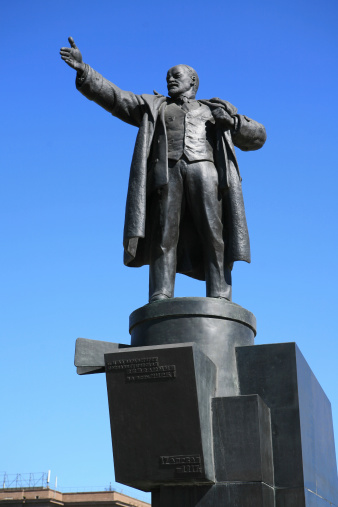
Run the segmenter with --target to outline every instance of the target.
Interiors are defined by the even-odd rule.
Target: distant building
[[[115,491],[85,492],[80,492],[62,493],[58,491],[43,487],[29,487],[25,488],[8,488],[0,489],[0,506],[17,507],[110,507],[151,507],[149,504]]]

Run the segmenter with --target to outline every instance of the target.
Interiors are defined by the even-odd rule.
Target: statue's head
[[[194,98],[196,94],[199,84],[199,79],[196,71],[191,67],[187,65],[182,64],[169,68],[167,75],[167,81],[168,93],[171,98],[177,98],[184,95]]]

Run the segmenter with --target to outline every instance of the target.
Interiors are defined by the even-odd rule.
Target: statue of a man
[[[120,89],[82,61],[81,53],[70,36],[70,48],[65,47],[60,50],[61,57],[68,65],[77,71],[76,84],[78,90],[89,99],[94,101],[116,117],[139,128],[131,166],[127,200],[124,233],[124,263],[135,268],[149,263],[149,302],[173,297],[176,271],[197,279],[206,280],[206,296],[231,300],[231,272],[234,261],[241,260],[250,262],[250,247],[241,186],[241,179],[233,145],[245,151],[256,150],[262,147],[266,139],[265,126],[247,117],[237,114],[237,109],[229,102],[216,98],[205,100],[195,100],[199,82],[197,72],[187,65],[178,65],[168,70],[167,77],[168,97],[156,93],[139,95]]]

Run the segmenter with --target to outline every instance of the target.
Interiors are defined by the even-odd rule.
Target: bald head
[[[197,73],[193,68],[189,66],[184,64],[180,64],[168,70],[167,77],[167,83],[169,96],[173,98],[177,98],[183,95],[194,98],[196,94],[199,84],[199,79]]]

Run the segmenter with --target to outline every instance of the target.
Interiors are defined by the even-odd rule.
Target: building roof
[[[35,507],[92,507],[96,506],[109,507],[150,507],[150,504],[136,499],[115,491],[78,492],[64,493],[49,488],[37,487],[29,487],[27,488],[5,488],[0,490],[0,504],[15,507],[22,507],[25,505],[29,507],[37,506]]]

